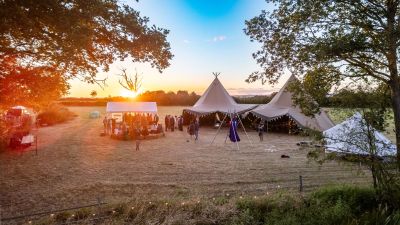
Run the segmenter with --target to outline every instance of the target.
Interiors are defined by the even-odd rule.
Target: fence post
[[[299,177],[299,191],[302,192],[303,190],[303,179],[301,174]]]

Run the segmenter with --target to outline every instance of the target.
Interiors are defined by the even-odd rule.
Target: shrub
[[[67,109],[67,108],[57,104],[52,104],[42,112],[38,114],[37,119],[38,120],[39,120],[40,125],[52,125],[65,122],[72,119],[72,118],[76,115]]]

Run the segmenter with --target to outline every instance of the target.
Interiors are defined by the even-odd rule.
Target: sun
[[[131,91],[124,89],[123,88],[120,92],[120,95],[123,97],[133,98],[138,97],[136,96],[140,93],[132,91]]]

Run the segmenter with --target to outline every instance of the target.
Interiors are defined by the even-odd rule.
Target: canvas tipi
[[[391,143],[384,135],[366,123],[361,114],[357,112],[357,113],[345,121],[323,132],[325,141],[326,143],[325,147],[327,152],[335,152],[355,154],[362,155],[369,155],[372,153],[378,156],[396,156],[396,146]],[[373,143],[376,147],[371,149],[370,143]]]
[[[332,121],[326,113],[322,109],[320,113],[321,114],[317,114],[313,117],[309,117],[303,114],[299,106],[294,105],[292,98],[292,93],[286,89],[291,82],[297,79],[292,75],[280,90],[273,98],[268,104],[262,105],[250,111],[254,115],[263,119],[267,121],[277,119],[283,116],[287,116],[291,119],[295,121],[298,126],[301,127],[309,128],[320,131],[323,131],[330,128],[334,125]]]
[[[236,103],[234,99],[230,96],[226,89],[223,86],[218,78],[218,74],[213,81],[200,98],[194,105],[193,107],[187,108],[183,110],[192,114],[201,115],[205,115],[213,113],[220,112],[226,114],[231,113],[240,114],[249,111],[257,105],[249,104],[240,104]]]

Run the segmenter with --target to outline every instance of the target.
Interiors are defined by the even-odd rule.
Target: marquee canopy
[[[109,113],[123,113],[127,112],[140,113],[151,113],[156,114],[157,112],[157,106],[156,102],[109,102],[107,103],[106,112]]]
[[[388,139],[381,133],[372,127],[367,125],[361,114],[357,112],[357,113],[345,121],[323,132],[326,144],[325,146],[327,152],[335,152],[356,154],[363,155],[369,155],[372,153],[379,156],[396,156],[396,146]],[[376,149],[371,149],[369,144],[370,138],[368,138],[369,132],[373,138],[374,144]]]
[[[309,117],[303,114],[299,106],[294,105],[292,98],[292,93],[286,89],[291,82],[297,79],[292,75],[280,90],[269,103],[260,106],[250,111],[253,114],[267,121],[270,121],[279,118],[283,116],[288,116],[296,122],[298,126],[303,127],[309,128],[321,131],[331,128],[334,124],[327,114],[322,109],[319,115],[318,113],[313,117]]]
[[[213,113],[217,112],[226,113],[236,113],[240,114],[250,110],[257,106],[253,104],[240,104],[236,103],[234,99],[232,98],[216,76],[211,84],[196,103],[195,103],[193,107],[187,108],[183,110],[195,114],[200,115],[204,115]]]

